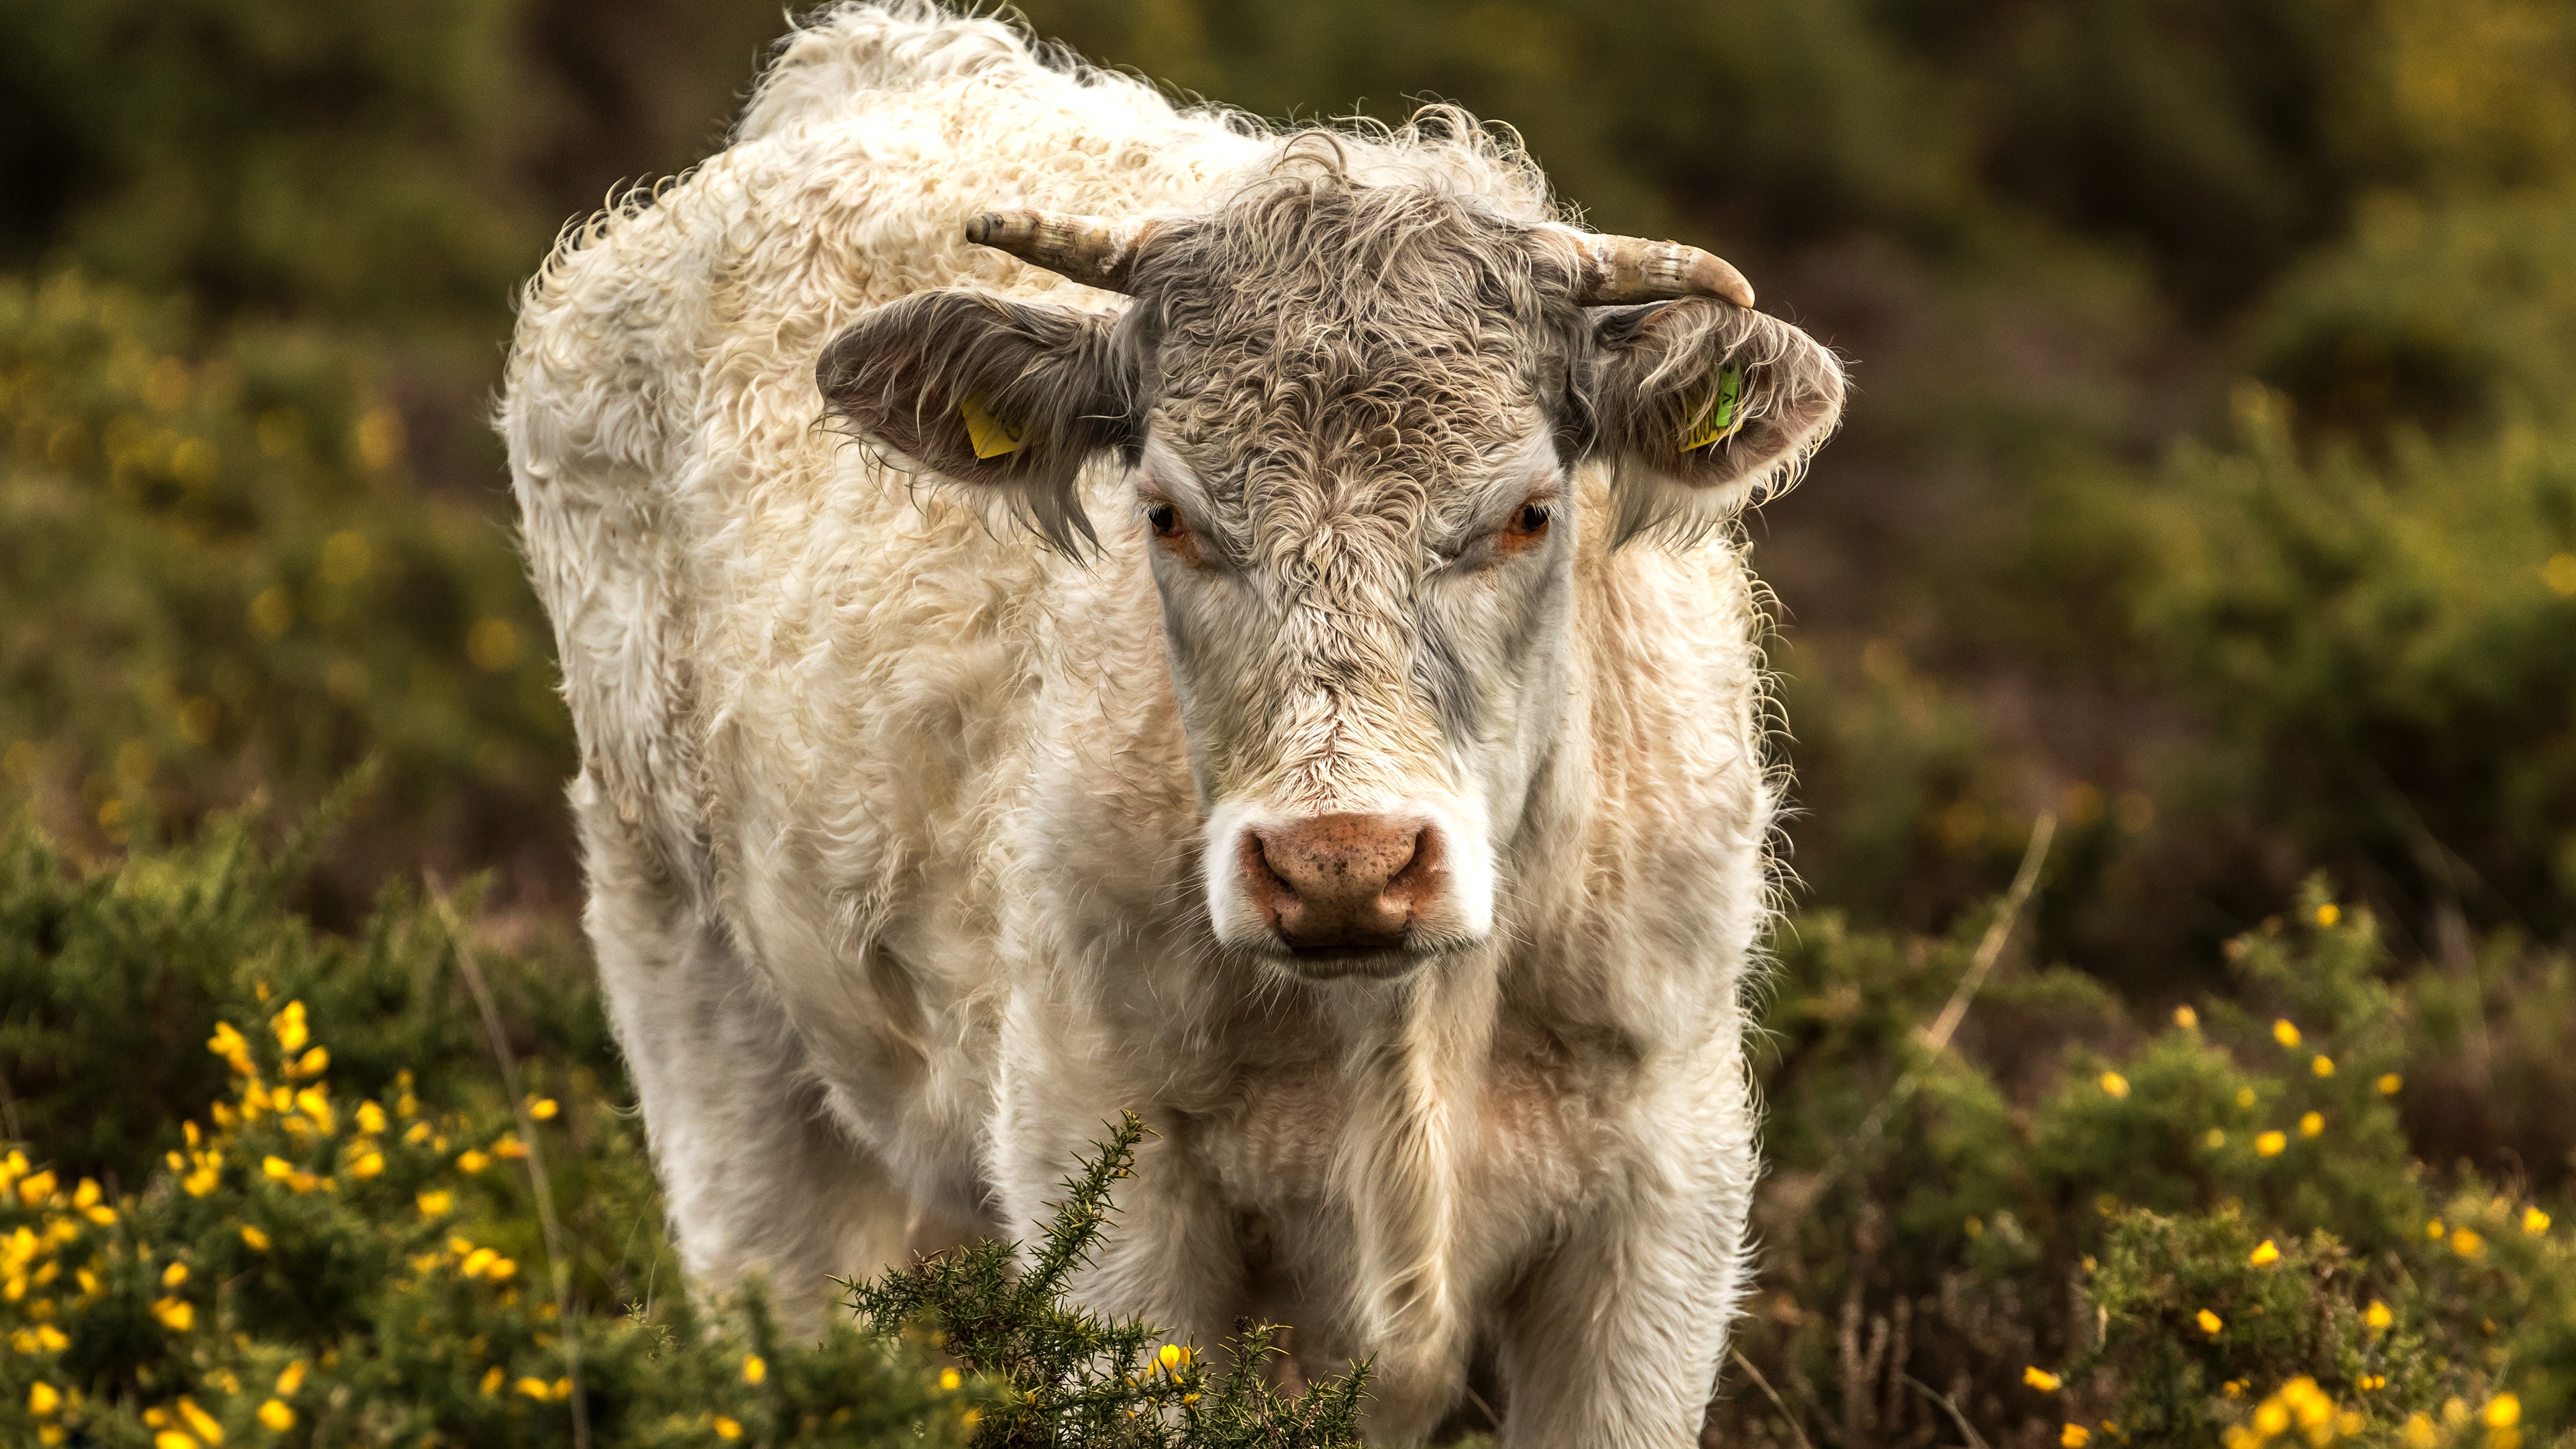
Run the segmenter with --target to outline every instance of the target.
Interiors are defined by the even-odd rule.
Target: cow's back
[[[1031,574],[1050,565],[1027,547],[995,548],[980,520],[825,429],[812,366],[823,344],[864,309],[922,289],[963,284],[1102,307],[1112,300],[963,241],[964,221],[991,206],[1031,205],[1124,214],[1189,206],[1261,148],[1218,115],[1179,115],[1153,90],[1123,77],[1042,65],[1007,27],[904,4],[842,7],[789,37],[727,149],[684,177],[614,206],[568,236],[525,296],[501,414],[535,584],[551,616],[584,761],[575,796],[592,825],[622,833],[652,861],[658,885],[690,896],[708,883],[708,741],[730,721],[794,721],[752,711],[750,695],[795,684],[798,670],[868,668],[851,647],[919,645],[925,632],[1000,623],[989,601],[1026,597]],[[938,580],[973,580],[972,598],[941,597]]]

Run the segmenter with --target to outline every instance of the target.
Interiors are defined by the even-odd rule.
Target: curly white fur
[[[583,756],[571,793],[591,873],[587,921],[687,1264],[706,1283],[764,1272],[802,1326],[820,1322],[825,1274],[866,1273],[945,1233],[1024,1230],[1103,1121],[1134,1108],[1157,1130],[1083,1298],[1212,1341],[1241,1313],[1289,1323],[1311,1372],[1373,1360],[1372,1437],[1418,1439],[1459,1402],[1472,1355],[1495,1356],[1512,1445],[1691,1445],[1744,1281],[1744,1219],[1757,1168],[1740,999],[1764,911],[1776,782],[1764,766],[1757,595],[1730,530],[1615,550],[1614,534],[1722,517],[1793,468],[1840,403],[1839,371],[1812,342],[1751,314],[1632,319],[1648,377],[1694,346],[1737,347],[1806,388],[1752,399],[1797,424],[1723,476],[1637,481],[1630,463],[1562,468],[1512,354],[1491,361],[1508,458],[1435,439],[1436,479],[1507,466],[1565,478],[1564,528],[1529,580],[1534,686],[1478,700],[1479,744],[1297,596],[1298,499],[1233,497],[1160,431],[1135,467],[1111,453],[1074,475],[1067,505],[1099,527],[1096,558],[1047,549],[947,485],[827,429],[814,369],[828,342],[893,300],[942,287],[1108,315],[1122,304],[963,241],[963,222],[991,207],[1201,216],[1270,185],[1286,148],[1333,148],[1339,181],[1454,197],[1504,227],[1552,219],[1545,183],[1520,155],[1472,130],[1279,137],[1222,111],[1178,112],[1147,85],[1035,53],[1015,30],[905,1],[831,10],[789,37],[724,153],[573,232],[527,293],[501,413],[533,576],[552,619]],[[1210,811],[1414,788],[1430,775],[1487,850],[1491,906],[1455,948],[1391,980],[1309,980],[1217,942],[1200,857]],[[1231,673],[1167,651],[1227,648],[1224,615],[1154,559],[1135,488],[1158,465],[1168,487],[1201,487],[1210,548],[1239,546],[1289,618]],[[1304,668],[1342,648],[1373,699],[1303,723],[1258,670]],[[1335,504],[1434,535],[1470,508],[1446,483]],[[1423,564],[1408,544],[1352,566],[1394,571],[1375,607],[1399,633]],[[1603,437],[1676,436],[1679,404],[1663,395],[1596,421]],[[1269,707],[1300,730],[1377,729],[1385,748],[1342,753],[1255,727]]]

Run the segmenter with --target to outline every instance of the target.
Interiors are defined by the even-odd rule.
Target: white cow
[[[703,1283],[763,1272],[804,1328],[825,1312],[825,1275],[874,1271],[918,1242],[978,1229],[1022,1233],[1102,1124],[1132,1108],[1154,1129],[1083,1301],[1213,1341],[1241,1314],[1289,1324],[1311,1373],[1373,1360],[1372,1438],[1417,1440],[1460,1401],[1472,1357],[1492,1355],[1511,1445],[1692,1444],[1738,1299],[1757,1151],[1743,1048],[1746,965],[1764,925],[1776,779],[1766,760],[1760,610],[1732,516],[1788,479],[1840,408],[1840,369],[1709,255],[1560,225],[1537,170],[1511,146],[1463,124],[1286,135],[1033,50],[1016,31],[902,1],[833,10],[789,38],[724,153],[572,235],[528,290],[501,411],[534,579],[552,617],[583,758],[571,795],[588,856],[588,925],[687,1265]]]

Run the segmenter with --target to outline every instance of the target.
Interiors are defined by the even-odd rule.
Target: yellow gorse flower
[[[2314,1110],[2302,1115],[2298,1123],[2299,1132],[2305,1137],[2315,1137],[2321,1135],[2324,1130],[2325,1124],[2322,1114]]]
[[[151,1310],[153,1317],[173,1332],[186,1333],[194,1326],[194,1305],[175,1297],[163,1297],[153,1303]]]
[[[280,1400],[270,1399],[262,1404],[257,1412],[257,1418],[262,1425],[272,1431],[281,1433],[294,1427],[297,1420],[293,1410]]]
[[[2126,1099],[2130,1093],[2130,1084],[2124,1076],[2115,1071],[2103,1073],[2099,1080],[2099,1084],[2104,1092],[2115,1099]]]
[[[2483,1255],[2485,1244],[2482,1236],[2471,1228],[2461,1227],[2452,1232],[2450,1245],[2455,1254],[2463,1258],[2475,1258]]]
[[[2287,1019],[2277,1019],[2272,1028],[2272,1033],[2277,1042],[2284,1048],[2295,1049],[2301,1044],[2302,1038],[2299,1029]]]
[[[2526,1209],[2521,1221],[2522,1232],[2533,1235],[2545,1234],[2550,1228],[2552,1220],[2549,1214],[2535,1205]]]
[[[230,1068],[238,1075],[251,1076],[257,1070],[249,1054],[247,1039],[228,1022],[219,1022],[206,1044],[209,1051],[225,1060]]]
[[[2266,1238],[2249,1254],[2248,1263],[2253,1266],[2267,1266],[2278,1261],[2282,1255],[2273,1239]]]
[[[2204,1308],[2197,1312],[2195,1320],[2199,1327],[2207,1334],[2214,1336],[2220,1333],[2224,1326],[2223,1320],[2211,1310]]]
[[[2034,1366],[2026,1366],[2023,1378],[2024,1384],[2043,1393],[2055,1393],[2061,1386],[2060,1377]]]
[[[2319,1053],[2312,1059],[2311,1066],[2312,1073],[2319,1078],[2331,1078],[2335,1073],[2335,1064],[2329,1056]]]
[[[2403,1080],[2399,1073],[2391,1072],[2379,1077],[2376,1082],[2376,1089],[2382,1096],[2395,1096],[2402,1088]]]
[[[2383,1301],[2375,1299],[2368,1304],[2363,1316],[2365,1324],[2372,1331],[2381,1331],[2389,1327],[2393,1321],[2393,1314]]]
[[[2063,1425],[2059,1442],[2066,1449],[2080,1449],[2089,1442],[2091,1435],[2089,1430],[2081,1425],[2070,1422]]]
[[[290,1000],[271,1020],[271,1028],[284,1052],[292,1054],[302,1051],[309,1039],[305,1008],[300,1000]]]
[[[225,1435],[221,1424],[194,1402],[191,1397],[183,1396],[177,1400],[177,1408],[181,1417],[195,1434],[207,1444],[221,1444]]]
[[[745,1355],[741,1372],[743,1380],[748,1384],[757,1385],[765,1380],[767,1372],[765,1360],[758,1354]]]
[[[2258,1155],[2268,1157],[2278,1155],[2285,1150],[2287,1143],[2286,1135],[2278,1130],[2269,1130],[2257,1135],[2255,1146]]]

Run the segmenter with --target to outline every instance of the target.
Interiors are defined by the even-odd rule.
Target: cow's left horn
[[[1096,217],[1036,210],[981,213],[967,224],[965,234],[968,242],[995,248],[1087,286],[1126,293],[1135,266],[1160,224],[1143,218],[1115,222]]]
[[[1716,297],[1748,310],[1755,304],[1754,290],[1739,270],[1721,258],[1700,249],[1676,243],[1553,227],[1546,229],[1570,241],[1576,254],[1574,293],[1579,306],[1625,305],[1699,296]]]

